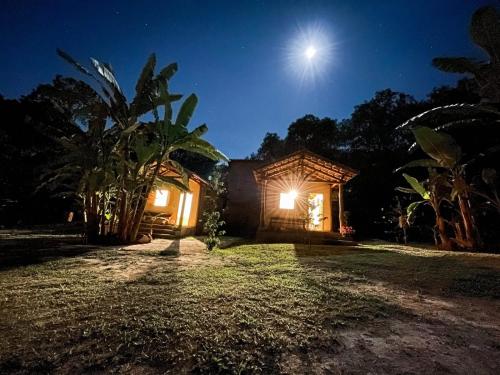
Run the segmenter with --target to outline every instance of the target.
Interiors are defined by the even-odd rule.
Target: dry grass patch
[[[0,272],[0,372],[25,373],[38,372],[195,373],[303,373],[309,370],[319,373],[367,371],[374,366],[361,359],[373,358],[375,352],[359,341],[365,334],[383,342],[378,348],[395,348],[400,344],[387,342],[386,330],[391,324],[399,336],[406,324],[409,332],[419,332],[411,324],[425,322],[433,335],[442,337],[449,318],[436,319],[431,313],[438,310],[459,316],[459,303],[477,301],[492,312],[498,305],[500,268],[487,257],[482,260],[458,255],[422,255],[420,249],[394,249],[382,244],[369,244],[357,247],[306,246],[286,244],[250,244],[218,250],[211,253],[163,255],[163,250],[92,249],[78,256],[58,258],[22,266],[9,265]],[[474,312],[463,312],[465,321],[452,323],[466,337],[484,342],[486,356],[499,350],[498,329],[485,333],[487,329],[474,324]],[[387,364],[399,359],[393,352],[392,359],[379,362],[380,372],[401,372]],[[434,302],[437,308],[424,310],[425,300]],[[477,366],[491,366],[499,361],[493,358]],[[432,362],[426,361],[427,370],[433,370]],[[492,313],[490,323],[499,316]],[[358,358],[358,365],[352,363],[352,358]]]

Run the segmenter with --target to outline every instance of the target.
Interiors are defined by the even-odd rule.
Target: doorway
[[[312,231],[323,231],[325,218],[324,215],[324,198],[322,193],[310,193],[308,197],[308,229]]]

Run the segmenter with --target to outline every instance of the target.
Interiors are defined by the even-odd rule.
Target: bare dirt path
[[[200,239],[156,240],[148,244],[103,247],[81,246],[75,238],[25,232],[0,236],[0,259],[28,260],[0,268],[0,330],[4,330],[0,340],[0,372],[29,373],[39,368],[64,374],[95,370],[99,373],[184,373],[193,370],[253,373],[256,368],[262,373],[315,374],[500,374],[500,255],[448,253],[381,243],[365,243],[355,247],[278,244],[249,244],[208,253]]]

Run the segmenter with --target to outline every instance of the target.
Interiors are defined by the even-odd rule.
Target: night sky
[[[232,158],[245,157],[257,149],[265,133],[269,131],[284,135],[289,124],[297,118],[309,113],[322,117],[344,118],[349,116],[355,105],[371,98],[375,91],[387,88],[406,92],[422,99],[435,85],[453,84],[459,76],[442,73],[431,67],[431,59],[437,56],[469,56],[482,57],[482,52],[471,43],[468,33],[469,18],[477,7],[494,1],[449,0],[281,1],[64,1],[4,1],[0,13],[0,38],[2,49],[0,63],[0,94],[10,99],[27,94],[38,84],[48,82],[57,74],[80,76],[56,55],[55,48],[62,48],[81,61],[91,56],[112,64],[119,82],[129,98],[133,95],[136,80],[149,53],[156,52],[159,67],[175,61],[179,63],[179,71],[171,84],[172,91],[188,94],[194,91],[199,97],[199,104],[191,126],[206,122],[210,129],[206,138]],[[295,60],[290,58],[290,49],[303,33],[321,32],[330,58],[322,63],[319,74],[305,78],[296,72]]]

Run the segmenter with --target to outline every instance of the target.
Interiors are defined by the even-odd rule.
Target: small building
[[[289,239],[293,233],[315,232],[317,234],[336,236],[342,226],[346,225],[344,211],[344,185],[359,173],[355,170],[306,150],[301,150],[269,163],[252,160],[230,160],[227,184],[228,196],[225,217],[229,231],[248,235],[257,232],[257,237],[262,239],[271,238],[275,233],[288,234]]]
[[[194,234],[200,231],[199,224],[199,220],[203,207],[203,199],[208,183],[193,172],[188,171],[188,177],[187,186],[189,186],[189,191],[185,192],[179,188],[170,184],[159,184],[149,195],[139,233],[144,234],[152,234],[153,238],[175,238]],[[171,167],[165,164],[160,171],[161,176],[173,177],[182,182],[182,176]]]

